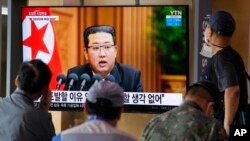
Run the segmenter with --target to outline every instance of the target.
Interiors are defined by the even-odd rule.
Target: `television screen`
[[[70,68],[88,63],[84,55],[84,45],[83,32],[87,27],[97,25],[109,25],[114,27],[116,31],[116,45],[117,51],[116,62],[128,65],[139,70],[141,74],[140,78],[143,86],[143,92],[125,92],[125,111],[132,112],[163,112],[179,105],[188,85],[188,67],[189,61],[188,53],[189,49],[188,34],[188,5],[172,5],[158,6],[113,6],[103,7],[99,6],[71,7],[22,7],[22,19],[23,61],[36,58],[40,58],[49,65],[53,73],[53,75],[50,87],[53,91],[52,98],[51,110],[82,110],[82,103],[86,102],[84,98],[89,92],[80,90],[68,91],[64,91],[65,83],[58,88],[59,74],[67,75],[67,73]]]

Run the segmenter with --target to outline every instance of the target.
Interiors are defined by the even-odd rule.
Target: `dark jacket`
[[[143,92],[143,87],[140,78],[140,71],[134,68],[123,64],[115,63],[115,65],[110,74],[114,76],[115,80],[115,82],[119,84],[124,90],[126,92]],[[83,73],[87,73],[90,77],[91,78],[91,82],[87,83],[83,89],[83,91],[88,91],[94,82],[92,79],[93,75],[93,73],[91,69],[89,64],[84,64],[86,65],[77,66],[69,69],[67,74],[68,74],[67,76],[72,73],[73,73],[77,74],[79,78]],[[77,83],[72,86],[70,90],[79,91],[81,86],[81,82],[80,79]],[[68,90],[68,83],[67,81],[64,89],[67,90]]]

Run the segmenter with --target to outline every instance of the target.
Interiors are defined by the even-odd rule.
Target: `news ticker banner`
[[[139,105],[158,106],[171,106],[175,107],[180,105],[183,99],[183,95],[180,93],[155,93],[145,92],[141,93],[133,92],[124,92],[124,104],[127,105]],[[52,91],[52,99],[51,108],[68,108],[72,109],[76,108],[81,108],[83,107],[83,103],[85,103],[87,95],[88,95],[88,91]],[[35,106],[36,104],[36,107],[40,100],[36,100],[38,101],[35,101]]]

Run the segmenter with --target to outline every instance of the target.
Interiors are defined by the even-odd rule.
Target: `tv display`
[[[57,7],[53,6],[47,7],[31,7],[33,6],[22,7],[22,47],[22,53],[23,61],[36,58],[40,58],[50,66],[53,72],[53,77],[50,86],[53,91],[51,110],[82,110],[84,100],[81,98],[86,96],[87,91],[63,91],[64,84],[59,90],[56,90],[57,76],[61,73],[66,75],[69,68],[79,65],[87,63],[84,56],[83,30],[89,26],[96,25],[112,25],[116,30],[118,55],[116,61],[136,68],[141,71],[141,79],[144,90],[143,94],[134,92],[126,93],[127,100],[132,100],[125,105],[125,111],[130,112],[134,112],[157,113],[169,110],[177,106],[180,102],[180,97],[175,94],[168,93],[178,93],[183,95],[188,85],[189,44],[188,39],[188,5],[156,5],[152,6],[107,6],[103,7],[99,6],[71,7]],[[177,78],[171,82],[169,78]],[[171,103],[165,106],[164,103]]]

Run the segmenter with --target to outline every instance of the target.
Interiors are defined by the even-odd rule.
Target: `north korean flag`
[[[53,22],[57,22],[60,18],[57,16],[52,16],[50,10],[51,9],[47,7],[39,8],[36,7],[32,8],[28,7],[30,8],[24,8],[23,7],[22,12],[23,44],[23,61],[25,61],[33,59],[40,59],[47,63],[51,70],[53,74],[52,79],[50,85],[51,90],[56,90],[56,76],[60,73],[62,72],[61,62],[59,57],[58,46],[56,40],[56,38],[53,26]]]

